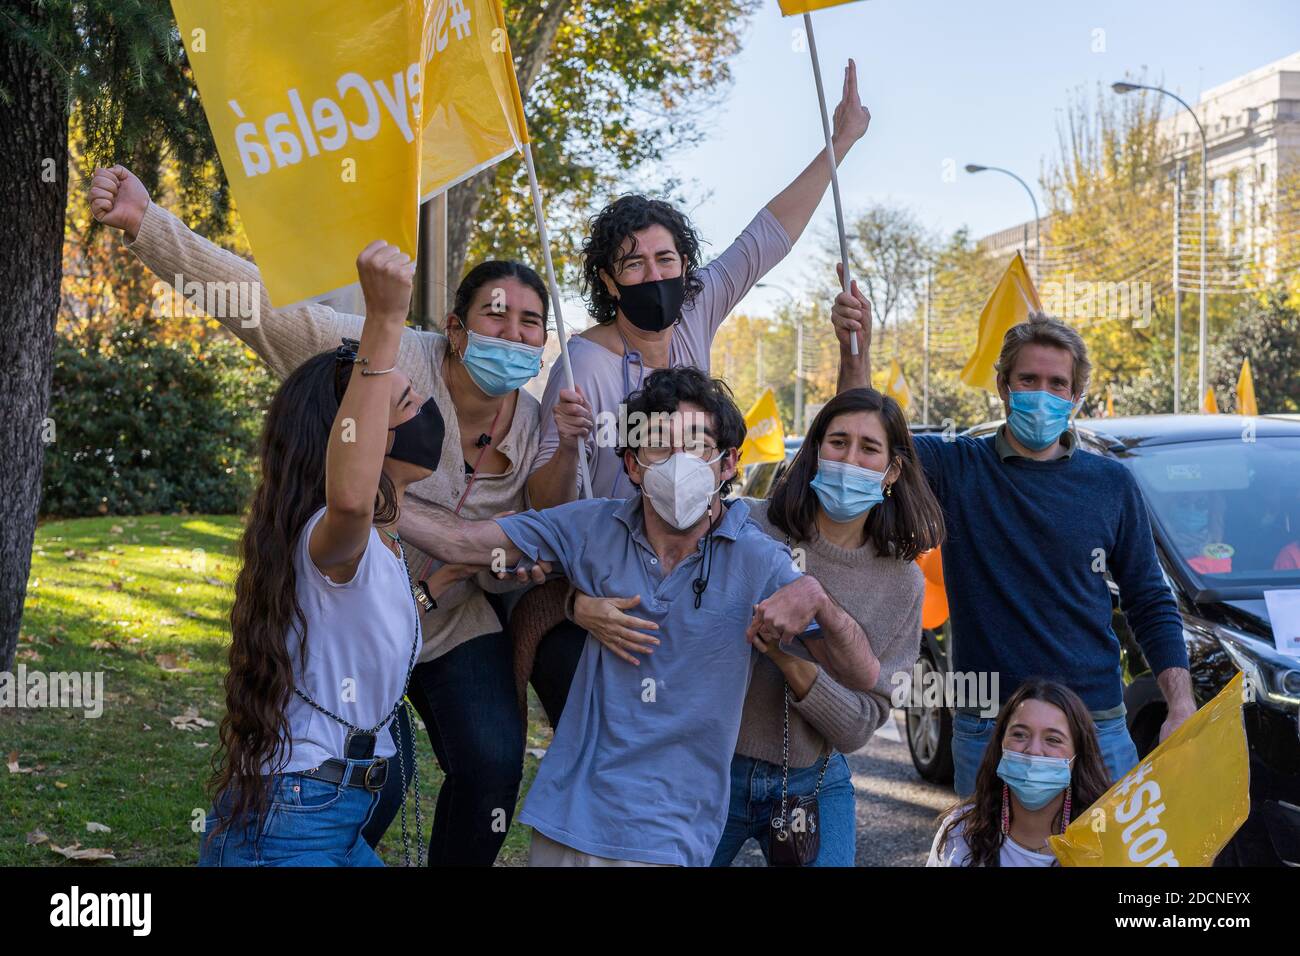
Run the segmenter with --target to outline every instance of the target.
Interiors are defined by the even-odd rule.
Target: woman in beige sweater
[[[811,866],[852,866],[855,858],[855,798],[845,754],[860,749],[889,716],[892,692],[900,678],[908,680],[919,651],[923,578],[914,558],[941,543],[943,516],[920,470],[903,412],[895,401],[872,389],[849,389],[833,398],[816,417],[800,450],[767,501],[748,500],[752,517],[768,534],[789,544],[797,562],[859,623],[880,666],[877,681],[866,686],[857,672],[831,673],[813,660],[806,644],[823,637],[814,630],[785,643],[751,629],[751,642],[763,656],[755,661],[732,765],[732,790],[727,824],[712,863],[726,867],[751,835],[770,860],[773,842],[810,819],[806,805],[796,817],[796,801],[816,796],[819,850]],[[634,615],[635,600],[598,600],[579,593],[574,602],[574,619],[634,667],[637,654],[652,654],[657,640]],[[787,814],[780,814],[784,781]],[[844,648],[843,660],[853,660],[852,648]]]
[[[472,268],[458,288],[444,334],[406,327],[401,334],[395,366],[410,378],[413,389],[434,399],[447,426],[438,470],[408,488],[399,527],[423,614],[423,642],[408,692],[425,724],[446,779],[440,791],[429,849],[430,864],[492,864],[513,814],[522,773],[525,725],[516,703],[511,642],[485,590],[505,590],[519,583],[498,581],[478,567],[436,563],[429,554],[432,508],[452,509],[471,519],[528,508],[526,486],[540,435],[538,401],[520,387],[538,372],[547,333],[547,296],[543,281],[527,265],[491,260]],[[335,349],[343,337],[360,338],[364,319],[312,302],[273,309],[254,264],[207,241],[150,200],[142,182],[122,166],[96,170],[94,212],[99,221],[123,231],[129,249],[168,286],[174,286],[243,341],[282,379],[313,356]],[[591,408],[581,394],[565,391],[553,414],[562,439],[553,466],[571,468],[592,424]],[[397,803],[390,798],[376,812],[377,823],[366,835],[376,842]],[[220,307],[233,299],[257,303],[250,316]]]

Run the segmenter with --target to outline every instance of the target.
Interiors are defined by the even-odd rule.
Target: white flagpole
[[[541,196],[530,143],[524,143],[523,148],[533,205],[539,233],[560,348],[562,369],[566,388],[574,390],[574,382],[567,343],[567,337],[558,287],[555,274]],[[587,467],[585,442],[578,448],[578,469],[583,498],[593,498]]]
[[[810,13],[804,13],[803,17],[817,92],[830,172],[830,179],[837,225],[843,273],[843,291],[847,292],[851,289],[852,281],[845,228],[830,124]],[[855,331],[851,336],[851,355],[859,355],[858,337]]]

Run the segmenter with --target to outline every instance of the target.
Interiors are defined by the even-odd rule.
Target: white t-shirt
[[[301,635],[295,624],[286,641],[293,666],[295,683],[317,703],[366,731],[385,718],[404,691],[413,644],[421,640],[419,618],[402,562],[382,541],[374,528],[353,578],[344,585],[331,581],[314,565],[309,552],[310,534],[325,512],[323,507],[308,520],[295,546],[296,595],[307,625],[307,668],[302,672],[299,653]],[[290,731],[289,758],[281,772],[297,772],[317,767],[326,759],[344,757],[347,727],[311,707],[295,693],[288,699],[287,718]],[[392,757],[396,750],[386,726],[377,732],[374,756]]]
[[[940,836],[956,814],[964,811],[964,807],[945,818],[941,824],[934,840],[926,865],[930,867],[959,867],[967,865],[971,854],[963,835],[964,822],[956,823],[947,835],[941,856],[939,850]],[[1041,852],[1028,849],[1007,836],[1003,841],[999,854],[1000,867],[1049,867],[1057,864],[1056,856],[1049,851]]]

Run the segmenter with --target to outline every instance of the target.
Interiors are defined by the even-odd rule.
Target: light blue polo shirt
[[[590,499],[495,520],[527,557],[554,562],[577,588],[596,597],[641,596],[641,604],[628,613],[658,623],[660,645],[636,666],[620,660],[589,635],[554,738],[528,794],[519,820],[567,847],[605,858],[707,867],[722,834],[729,805],[731,766],[754,654],[745,636],[754,605],[799,577],[788,549],[758,528],[743,501],[732,502],[713,534],[711,573],[698,610],[692,583],[701,574],[705,543],[665,576],[644,532],[641,495],[623,499]]]

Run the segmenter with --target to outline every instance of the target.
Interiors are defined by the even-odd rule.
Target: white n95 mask
[[[678,530],[685,531],[695,525],[705,513],[713,496],[720,488],[721,482],[716,484],[710,465],[720,459],[721,455],[708,462],[683,452],[677,452],[663,462],[650,466],[643,471],[641,490],[658,515],[666,522]]]

